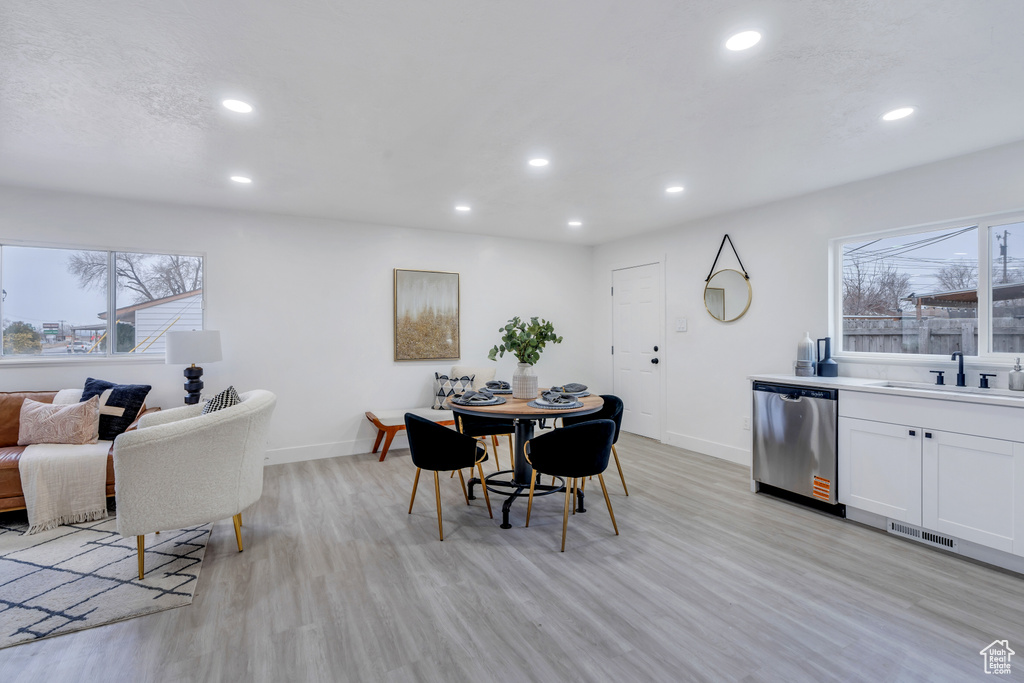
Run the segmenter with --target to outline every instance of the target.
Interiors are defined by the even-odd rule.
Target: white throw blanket
[[[106,517],[106,472],[110,441],[100,441],[95,444],[70,445],[62,444],[39,444],[27,446],[19,461],[19,469],[29,522],[27,535],[54,528],[61,525],[96,520]]]

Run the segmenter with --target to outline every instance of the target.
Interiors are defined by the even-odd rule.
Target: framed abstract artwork
[[[394,360],[399,361],[428,360],[451,360],[460,358],[460,296],[459,273],[398,269],[394,269]]]

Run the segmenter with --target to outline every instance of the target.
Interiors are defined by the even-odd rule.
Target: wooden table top
[[[553,417],[583,415],[599,411],[604,402],[600,395],[593,394],[579,399],[583,404],[581,408],[569,409],[547,409],[528,406],[530,400],[514,398],[510,395],[500,395],[507,401],[503,404],[488,406],[465,406],[452,403],[451,398],[446,401],[446,406],[453,411],[481,416],[531,418],[549,418]],[[545,390],[540,390],[538,396]]]

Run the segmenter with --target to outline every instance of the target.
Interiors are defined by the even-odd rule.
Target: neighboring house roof
[[[129,306],[116,309],[116,320],[120,322],[130,323],[134,323],[134,315],[136,311],[187,298],[202,294],[204,289],[200,288],[195,290],[148,301],[143,302]],[[107,316],[107,312],[103,311],[97,315],[101,319],[106,320]]]
[[[923,294],[912,293],[903,300],[914,302],[918,305],[944,307],[972,307],[978,304],[978,293],[976,288],[972,289],[954,290]],[[1024,283],[1014,283],[1012,284],[996,284],[992,286],[993,301],[1000,301],[1024,298]]]

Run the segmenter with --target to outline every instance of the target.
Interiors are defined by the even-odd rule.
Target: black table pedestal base
[[[498,494],[506,494],[512,490],[502,505],[502,522],[499,528],[510,529],[509,515],[512,504],[517,498],[529,495],[529,484],[521,484],[512,479],[503,479],[498,477],[513,474],[513,470],[502,470],[486,476],[486,484],[490,492]],[[550,485],[538,483],[534,484],[534,496],[543,496],[565,491],[565,480],[561,477],[554,477],[558,483]],[[469,500],[475,500],[474,486],[481,483],[479,478],[475,477],[468,481],[468,496]],[[578,513],[582,513],[586,511],[583,505],[583,490],[577,489]]]

